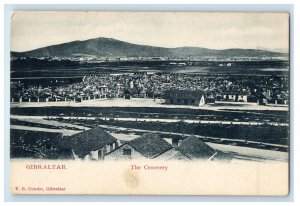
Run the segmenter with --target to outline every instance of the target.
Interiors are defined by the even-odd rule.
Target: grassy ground
[[[184,134],[191,134],[224,139],[232,139],[250,141],[254,141],[274,144],[289,145],[289,128],[286,126],[274,126],[266,124],[257,126],[239,125],[208,124],[190,124],[181,122],[177,123],[146,122],[126,121],[127,122],[111,120],[106,121],[100,120],[96,124],[94,120],[76,120],[77,123],[81,123],[83,127],[84,126],[94,127],[97,124],[110,125],[127,128],[131,128],[154,131],[169,132]]]
[[[246,110],[242,111],[230,110],[214,110],[202,108],[201,109],[183,108],[172,108],[150,107],[75,107],[66,107],[33,107],[15,108],[11,108],[11,115],[38,116],[62,116],[101,117],[116,118],[120,117],[127,118],[150,118],[173,119],[191,119],[197,120],[228,121],[241,121],[246,122],[250,121],[261,122],[269,122],[288,123],[288,111],[276,111],[254,110]]]

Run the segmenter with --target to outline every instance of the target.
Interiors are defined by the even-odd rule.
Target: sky
[[[201,12],[90,12],[78,12],[54,11],[50,12],[42,11],[19,11],[11,14],[11,51],[27,51],[51,45],[63,43],[78,40],[85,40],[93,38],[102,37],[113,38],[131,43],[172,48],[184,46],[199,47],[214,49],[219,49],[240,48],[277,50],[287,52],[289,48],[289,16],[285,13],[223,13]]]

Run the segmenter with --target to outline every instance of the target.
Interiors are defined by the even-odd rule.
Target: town
[[[228,75],[224,74],[206,75],[194,73],[185,73],[138,72],[134,73],[106,73],[84,76],[75,83],[70,83],[65,80],[68,78],[54,78],[52,82],[45,86],[38,84],[34,84],[26,85],[17,79],[11,82],[11,103],[32,102],[55,102],[66,101],[81,102],[87,100],[106,98],[122,98],[126,99],[137,98],[163,99],[165,103],[172,104],[199,105],[202,97],[202,104],[211,104],[217,101],[246,102],[254,102],[260,105],[276,104],[288,105],[289,96],[288,79],[288,75]]]

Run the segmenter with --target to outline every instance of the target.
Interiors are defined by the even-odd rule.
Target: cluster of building
[[[169,160],[183,160],[187,161],[202,160],[230,160],[233,158],[231,154],[228,154],[218,150],[213,149],[197,137],[188,137],[184,140],[180,140],[177,138],[172,139],[172,144],[168,143],[165,139],[156,134],[149,133],[127,142],[121,144],[119,140],[109,134],[100,127],[96,127],[68,137],[64,137],[59,133],[54,133],[34,131],[30,131],[11,129],[11,158],[30,158],[53,159],[95,160],[123,160],[146,159]]]
[[[94,99],[105,98],[123,98],[127,99],[136,98],[154,98],[165,99],[168,104],[193,104],[197,105],[207,103],[213,103],[216,101],[256,102],[260,104],[288,104],[289,94],[288,76],[270,76],[222,75],[212,75],[164,73],[142,72],[136,73],[105,73],[97,75],[84,76],[81,82],[55,86],[50,85],[43,87],[40,85],[30,85],[26,87],[20,83],[12,82],[11,89],[11,102],[72,101],[77,102]]]
[[[51,56],[35,57],[11,57],[11,60],[21,59],[34,58],[41,60],[53,61],[56,60],[56,61],[67,60],[80,62],[93,63],[112,62],[125,61],[123,62],[130,61],[166,61],[170,63],[170,65],[180,62],[185,62],[186,65],[195,65],[192,63],[199,61],[219,61],[221,62],[226,61],[230,62],[245,61],[259,61],[282,60],[287,60],[288,58],[284,56],[276,56],[272,57],[264,56],[235,57],[230,57],[222,56],[218,57],[214,56],[196,56],[178,57],[156,56],[139,56],[141,57],[135,56],[110,56],[88,55],[82,55],[74,55],[70,57],[60,57],[56,56],[50,57]]]

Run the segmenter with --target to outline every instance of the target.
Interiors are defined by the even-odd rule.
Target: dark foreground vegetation
[[[100,124],[102,125],[106,125],[145,130],[151,131],[155,131],[171,133],[178,133],[184,136],[185,134],[194,135],[200,135],[204,137],[207,137],[209,141],[219,143],[229,143],[232,142],[225,139],[239,140],[243,140],[238,143],[248,146],[251,146],[251,141],[265,143],[285,145],[289,145],[289,127],[285,126],[274,126],[267,124],[250,126],[248,125],[236,125],[232,124],[228,125],[222,124],[205,124],[201,123],[197,124],[186,123],[183,121],[176,123],[146,122],[132,121],[119,121],[112,119],[103,120],[99,119],[95,120],[74,119],[70,120],[66,119],[59,119],[61,121],[84,126],[89,127],[93,127]],[[121,131],[122,134],[125,131]]]

